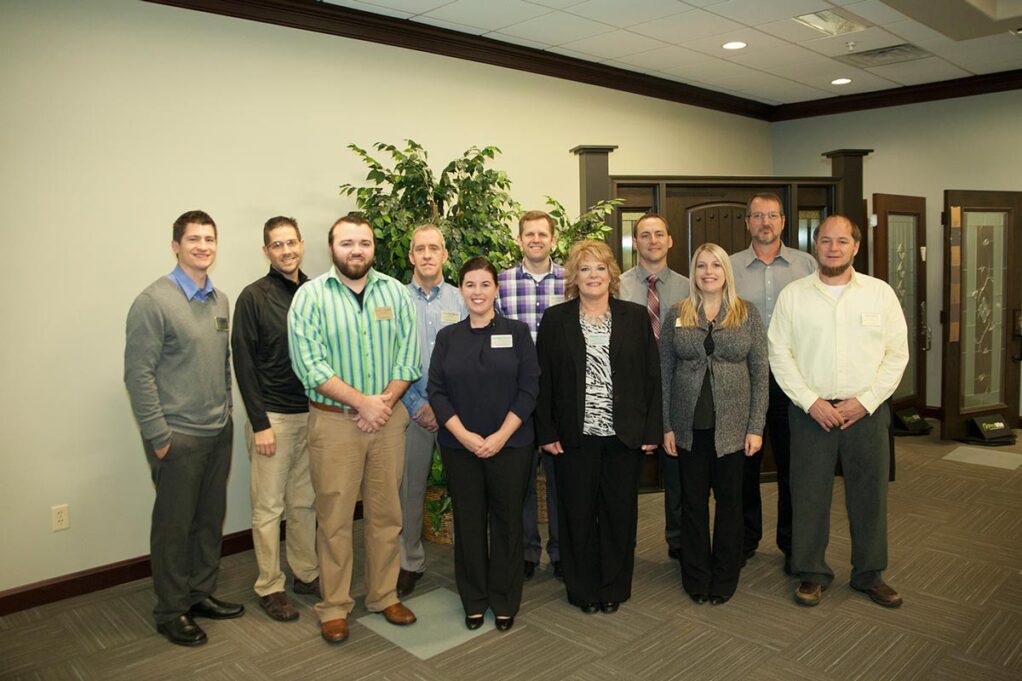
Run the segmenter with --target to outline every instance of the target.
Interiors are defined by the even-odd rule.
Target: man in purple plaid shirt
[[[503,316],[528,323],[535,341],[542,315],[548,307],[564,301],[564,268],[552,261],[550,256],[554,241],[555,226],[552,217],[543,211],[528,211],[520,218],[518,240],[524,255],[521,265],[501,272],[498,278],[499,290],[497,309]],[[537,522],[536,469],[534,465],[523,509],[525,579],[531,579],[539,563],[542,552],[542,544]],[[541,458],[545,474],[549,537],[547,551],[556,578],[563,580],[558,548],[557,504],[555,472],[551,455],[543,456],[541,450],[537,450],[537,456]]]

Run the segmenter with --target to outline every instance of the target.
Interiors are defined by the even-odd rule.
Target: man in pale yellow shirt
[[[792,571],[801,579],[794,598],[800,605],[815,606],[835,576],[825,560],[835,464],[842,463],[852,544],[851,588],[869,595],[874,602],[887,607],[900,607],[903,598],[882,580],[882,572],[887,566],[887,489],[890,453],[888,435],[891,414],[885,402],[897,387],[909,359],[906,322],[897,297],[888,283],[857,272],[850,266],[862,240],[859,228],[844,216],[835,215],[826,219],[813,234],[820,271],[785,286],[778,299],[769,328],[769,362],[777,382],[790,399],[791,455],[790,480],[793,512]]]

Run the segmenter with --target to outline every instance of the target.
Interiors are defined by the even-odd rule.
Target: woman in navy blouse
[[[469,630],[481,627],[487,608],[494,612],[497,630],[510,630],[520,604],[524,574],[522,508],[526,493],[535,439],[532,415],[538,394],[539,368],[530,329],[525,323],[495,315],[494,302],[497,292],[497,271],[487,259],[476,256],[465,263],[459,272],[460,290],[470,315],[461,322],[444,328],[437,335],[429,369],[428,397],[440,425],[438,439],[453,504],[455,540],[455,575]]]

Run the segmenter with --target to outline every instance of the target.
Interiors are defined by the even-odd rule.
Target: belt
[[[841,399],[824,399],[833,406],[835,406],[840,403],[852,398],[845,398]]]
[[[324,404],[310,401],[310,406],[317,409],[330,412],[358,415],[358,410],[354,408],[345,406],[337,406]]]

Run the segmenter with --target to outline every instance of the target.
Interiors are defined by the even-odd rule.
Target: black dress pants
[[[557,472],[561,560],[569,602],[575,605],[603,602],[621,603],[630,598],[636,540],[638,482],[644,454],[641,450],[627,448],[616,436],[603,437],[583,435],[581,448],[565,448],[564,453],[553,457]]]
[[[208,437],[195,436],[174,432],[169,450],[163,459],[156,459],[151,442],[142,439],[156,492],[152,516],[150,541],[153,584],[157,599],[153,614],[157,624],[165,623],[189,611],[192,605],[211,595],[215,589],[221,553],[222,531],[226,510],[226,486],[230,467],[234,424],[229,420],[218,434]]]
[[[776,544],[785,555],[790,555],[792,548],[792,509],[789,479],[790,461],[790,429],[788,419],[788,408],[791,402],[770,373],[769,380],[769,398],[766,434],[769,439],[777,470],[777,482],[778,488]],[[762,448],[756,455],[744,459],[743,500],[744,528],[743,553],[750,553],[756,550],[762,537],[762,506],[760,488],[760,475],[763,453]]]
[[[531,445],[524,447],[506,447],[493,457],[481,458],[462,448],[441,447],[441,456],[447,477],[454,512],[455,556],[455,579],[466,615],[483,614],[489,607],[495,616],[508,617],[516,615],[520,605],[524,575],[522,509],[535,449]]]
[[[742,476],[744,455],[741,451],[718,457],[715,451],[714,438],[715,430],[693,430],[693,442],[691,451],[679,449],[678,463],[682,488],[682,577],[684,590],[690,594],[698,593],[730,598],[736,589],[740,570],[742,543]],[[711,488],[714,494],[715,508],[712,547],[709,526],[709,495]]]

